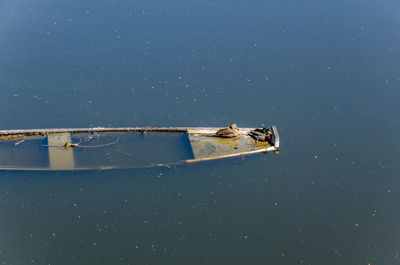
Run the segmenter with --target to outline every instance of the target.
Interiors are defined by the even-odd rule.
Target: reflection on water
[[[266,127],[277,124],[281,137],[280,155],[267,154],[169,168],[78,172],[0,172],[0,264],[317,264],[396,264],[400,262],[399,227],[400,220],[399,141],[399,77],[400,41],[398,12],[400,5],[390,0],[376,1],[297,2],[245,1],[134,1],[38,2],[4,0],[0,4],[0,129],[108,126],[226,126],[234,122],[241,127]],[[0,156],[13,161],[42,160],[48,153],[29,157],[21,153],[16,159],[11,152]]]

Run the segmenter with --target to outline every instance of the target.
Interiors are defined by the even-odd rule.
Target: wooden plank
[[[187,163],[193,163],[197,162],[214,160],[232,157],[242,156],[259,153],[264,153],[273,151],[277,151],[277,149],[273,146],[269,146],[271,147],[256,150],[245,152],[235,153],[222,155],[210,157],[206,157],[200,158],[191,159],[184,161]]]
[[[65,133],[61,134],[54,134],[48,135],[48,148],[49,154],[50,170],[71,170],[75,169],[75,165],[74,158],[73,148],[66,148],[64,147],[66,143],[71,143],[71,137],[69,133]]]

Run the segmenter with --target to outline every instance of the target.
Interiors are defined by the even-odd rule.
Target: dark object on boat
[[[220,129],[216,132],[216,136],[218,137],[229,138],[235,137],[239,135],[239,130],[238,126],[234,123],[228,127],[221,129]]]
[[[266,129],[268,128],[258,128],[249,132],[249,135],[254,139],[257,141],[264,142],[270,142],[272,138],[273,133],[272,128]]]
[[[273,152],[278,154],[279,146],[279,135],[275,125],[268,128],[271,132],[271,139],[266,142],[254,142],[250,133],[255,128],[237,128],[239,137],[231,138],[215,137],[220,128],[208,127],[160,127],[80,128],[38,129],[12,130],[0,130],[0,171],[5,170],[94,170],[159,167],[170,167],[176,165],[234,157],[241,157],[252,154]]]

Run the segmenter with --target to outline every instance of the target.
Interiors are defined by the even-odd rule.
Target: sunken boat
[[[219,137],[217,132],[221,132],[221,128],[209,127],[125,127],[111,128],[107,127],[87,128],[30,129],[20,130],[0,130],[0,170],[101,170],[123,168],[169,167],[174,165],[185,164],[249,155],[260,153],[279,152],[279,135],[276,126],[272,126],[267,129],[268,133],[268,141],[259,141],[253,137],[254,128],[239,128],[233,137]]]

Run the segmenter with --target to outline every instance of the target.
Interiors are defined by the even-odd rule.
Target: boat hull
[[[272,142],[257,142],[248,135],[251,128],[240,129],[239,136],[232,138],[224,138],[216,137],[215,133],[219,128],[147,127],[97,128],[40,129],[0,131],[0,170],[99,170],[123,168],[168,167],[180,164],[192,163],[238,156],[243,156],[258,153],[277,152],[279,148],[279,135],[276,127],[272,125],[273,137]]]

